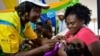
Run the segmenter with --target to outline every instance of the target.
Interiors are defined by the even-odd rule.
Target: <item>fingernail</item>
[[[60,48],[62,44],[61,43],[57,46]]]

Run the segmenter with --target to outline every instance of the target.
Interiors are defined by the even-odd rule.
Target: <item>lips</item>
[[[75,29],[74,28],[70,28],[72,29],[69,29],[71,33],[75,33]]]

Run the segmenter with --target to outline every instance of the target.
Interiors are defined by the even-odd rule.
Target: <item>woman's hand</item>
[[[46,39],[42,41],[42,46],[40,47],[44,50],[42,51],[48,51],[54,48],[55,44],[60,41],[55,40],[47,39]]]
[[[58,40],[64,40],[64,36],[60,35],[56,36],[53,38],[51,39]]]
[[[61,40],[60,43],[58,51],[58,56],[67,56],[67,54],[64,50],[66,46],[66,42],[63,40]]]

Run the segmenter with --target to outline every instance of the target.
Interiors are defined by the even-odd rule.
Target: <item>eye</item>
[[[73,22],[70,24],[74,25],[76,23]]]
[[[65,23],[68,25],[74,25],[76,23],[73,22],[69,22],[71,23]]]

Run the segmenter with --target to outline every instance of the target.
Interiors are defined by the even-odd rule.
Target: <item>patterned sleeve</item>
[[[12,26],[0,24],[0,30],[1,28],[0,33],[0,45],[4,53],[14,53],[18,52],[19,44],[19,36],[20,36],[14,27]]]
[[[37,35],[34,31],[30,25],[30,23],[26,25],[26,30],[25,28],[24,34],[27,38],[32,39],[36,39],[37,37]]]

